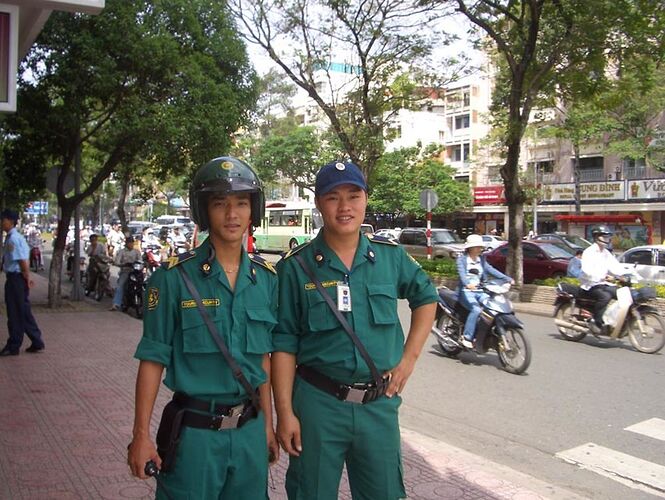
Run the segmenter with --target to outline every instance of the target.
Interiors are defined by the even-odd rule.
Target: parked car
[[[432,246],[432,258],[448,258],[455,259],[459,254],[463,252],[464,246],[462,241],[454,231],[442,228],[431,228]],[[426,228],[406,228],[401,231],[398,241],[410,255],[420,257],[427,257],[427,251]]]
[[[572,254],[561,246],[543,241],[522,241],[523,261],[523,274],[525,283],[530,283],[537,279],[560,278],[566,276],[568,263]],[[500,271],[505,273],[509,246],[507,243],[485,254],[488,262]]]
[[[634,247],[626,251],[618,258],[619,262],[627,264],[627,268],[634,266],[638,274],[646,281],[659,284],[665,284],[665,245],[647,245]]]
[[[380,236],[388,238],[397,239],[399,238],[399,233],[400,235],[401,229],[399,228],[391,229],[383,228],[385,229],[380,229],[374,233],[376,236]]]
[[[374,233],[374,229],[372,225],[363,223],[360,227],[360,230],[362,234],[372,234]]]
[[[562,233],[545,233],[537,236],[533,241],[544,241],[557,242],[566,246],[573,250],[573,255],[578,250],[583,250],[590,246],[591,242],[579,236]]]
[[[487,249],[493,249],[498,247],[506,243],[506,240],[498,236],[492,235],[482,235],[483,242],[484,242]]]

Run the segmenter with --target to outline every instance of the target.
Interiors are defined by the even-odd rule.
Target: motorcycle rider
[[[124,246],[125,237],[121,230],[121,226],[116,221],[112,226],[107,235],[107,241],[109,246],[108,251],[108,255],[112,257]]]
[[[617,297],[615,287],[605,282],[608,276],[620,277],[626,272],[613,254],[607,249],[612,233],[607,226],[601,225],[592,229],[593,244],[584,250],[582,257],[581,271],[579,276],[581,289],[594,301],[593,320],[590,324],[591,329],[595,334],[603,332],[604,326],[602,317],[605,309],[609,302]]]
[[[173,246],[172,245],[168,227],[162,226],[159,232],[159,245],[161,245],[161,249],[159,250],[160,256],[160,261],[163,262],[174,254]]]
[[[93,233],[89,236],[90,244],[86,250],[86,253],[89,257],[88,270],[87,268],[88,281],[86,293],[93,292],[96,286],[97,274],[97,269],[95,264],[95,260],[108,258],[108,253],[106,245],[98,241],[98,235]]]
[[[467,237],[464,247],[465,252],[457,258],[457,269],[460,280],[458,292],[460,302],[469,312],[464,329],[462,345],[468,349],[472,349],[475,335],[476,324],[482,310],[480,300],[488,295],[480,287],[481,283],[486,281],[488,274],[514,284],[514,280],[500,272],[488,263],[482,253],[484,251],[485,245],[481,235],[472,234]]]
[[[180,226],[173,226],[173,232],[171,238],[171,243],[175,252],[180,253],[186,251],[188,251],[190,246],[185,235],[181,231]]]
[[[117,252],[114,258],[114,264],[120,268],[117,285],[114,295],[111,310],[116,311],[121,309],[125,289],[128,278],[132,268],[132,264],[138,261],[139,263],[142,259],[141,252],[137,249],[134,248],[134,238],[130,236],[125,239],[125,247]]]

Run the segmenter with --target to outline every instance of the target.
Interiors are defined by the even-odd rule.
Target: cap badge
[[[344,171],[346,168],[346,167],[343,163],[339,162],[335,164],[335,168],[340,171]]]
[[[225,170],[229,170],[233,169],[234,164],[232,162],[228,161],[224,161],[221,165],[221,167]]]

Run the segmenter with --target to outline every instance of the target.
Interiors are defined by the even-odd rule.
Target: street
[[[616,481],[567,463],[554,455],[587,443],[593,443],[660,465],[650,483],[664,488],[665,441],[625,430],[629,426],[654,418],[665,419],[663,380],[665,360],[662,354],[646,355],[633,350],[627,342],[600,341],[592,337],[577,343],[564,341],[558,335],[551,318],[528,315],[519,315],[526,325],[533,350],[532,363],[525,376],[515,376],[501,370],[496,352],[481,356],[464,352],[455,360],[440,355],[433,337],[429,339],[405,391],[401,417],[402,425],[584,496],[601,499],[654,498],[649,494],[627,487]],[[402,300],[400,313],[405,331],[408,327],[408,305]],[[665,490],[661,489],[660,496],[665,496]]]

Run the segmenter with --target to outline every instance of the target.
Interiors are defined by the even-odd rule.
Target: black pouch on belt
[[[179,443],[185,409],[172,400],[164,407],[156,437],[157,451],[162,461],[160,471],[165,472],[171,471],[175,466],[177,448]]]

